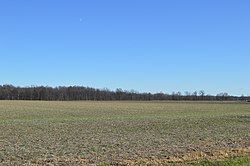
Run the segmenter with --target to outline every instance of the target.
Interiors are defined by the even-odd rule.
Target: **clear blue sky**
[[[120,88],[154,92],[191,91],[204,89],[206,93],[215,94],[225,91],[235,95],[250,94],[250,0],[244,0],[22,0],[0,0],[0,84],[12,84],[20,86],[35,85],[47,85],[52,86],[67,85],[80,85],[101,88],[106,87],[111,89]]]

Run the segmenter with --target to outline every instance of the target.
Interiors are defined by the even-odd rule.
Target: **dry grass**
[[[41,165],[46,163],[50,163],[60,165],[69,165],[104,164],[102,163],[114,164],[139,161],[165,161],[176,158],[185,160],[185,155],[188,159],[188,154],[200,154],[200,159],[208,157],[217,151],[224,149],[246,149],[250,147],[250,104],[231,103],[195,102],[49,102],[27,101],[0,101],[0,162],[11,165],[16,164]],[[230,154],[228,157],[235,156]]]

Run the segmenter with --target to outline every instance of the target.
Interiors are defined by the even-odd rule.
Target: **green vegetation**
[[[215,150],[223,149],[248,148],[250,135],[250,104],[237,103],[233,102],[142,102],[56,102],[34,101],[0,101],[0,162],[10,164],[26,164],[63,163],[74,165],[82,163],[94,163],[96,164],[107,163],[113,164],[134,161],[143,159],[150,160],[160,160],[162,159],[171,160],[171,156],[181,156],[185,154],[196,152],[203,152],[208,154]],[[249,161],[249,158],[242,158],[234,162],[240,162],[243,160]],[[191,156],[187,160],[197,158]],[[231,159],[224,162],[233,162]]]
[[[220,161],[213,161],[215,162],[209,161],[203,161],[199,163],[193,165],[198,166],[250,166],[250,157],[238,157],[236,158],[232,158]]]

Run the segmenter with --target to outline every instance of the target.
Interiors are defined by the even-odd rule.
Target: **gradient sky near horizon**
[[[93,87],[114,89],[119,88],[153,92],[193,91],[202,89],[209,94],[216,94],[220,92],[227,92],[234,95],[250,95],[250,0],[137,0],[27,0],[23,1],[17,0],[0,0],[0,84],[12,84],[18,86],[40,85],[59,86],[80,85]]]

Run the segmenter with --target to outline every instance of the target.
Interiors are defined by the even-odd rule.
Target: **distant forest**
[[[34,100],[57,101],[72,101],[83,100],[104,101],[127,100],[141,101],[160,100],[172,100],[177,101],[181,100],[192,101],[250,101],[250,96],[242,96],[240,97],[236,96],[232,96],[227,93],[220,93],[217,95],[210,95],[206,94],[203,90],[192,92],[186,92],[183,94],[180,92],[174,92],[170,94],[162,93],[140,93],[133,90],[129,91],[120,89],[113,91],[106,89],[99,89],[87,87],[80,86],[58,87],[39,86],[21,87],[16,87],[12,85],[0,85],[0,100]]]

